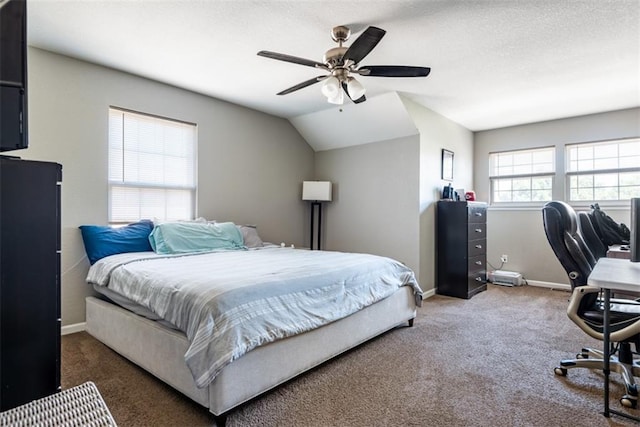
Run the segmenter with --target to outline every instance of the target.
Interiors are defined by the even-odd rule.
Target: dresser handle
[[[480,212],[475,212],[475,216],[481,217],[482,215],[482,213]]]
[[[477,248],[480,249],[482,248],[482,245],[478,244],[474,246]]]
[[[475,279],[476,281],[481,282],[482,280],[482,278],[480,277],[475,277]]]
[[[475,264],[478,265],[482,265],[482,262],[480,261],[476,261]]]
[[[476,227],[475,232],[480,233],[483,231],[481,230],[483,229],[477,228]]]

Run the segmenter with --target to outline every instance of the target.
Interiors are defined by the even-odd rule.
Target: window
[[[109,221],[113,223],[131,222],[146,218],[168,220],[193,218],[195,211],[196,175],[196,125],[113,108],[109,108],[109,166],[108,170],[109,192]]]
[[[491,153],[489,157],[490,164],[491,198],[492,203],[508,203],[543,202],[552,200],[553,184],[553,177],[555,173],[555,153],[554,146],[536,149]]]
[[[568,185],[569,201],[611,201],[628,200],[633,197],[640,197],[640,138],[566,145],[566,166]]]

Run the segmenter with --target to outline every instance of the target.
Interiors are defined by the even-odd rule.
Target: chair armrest
[[[583,298],[588,295],[600,292],[601,288],[593,286],[580,286],[575,288],[571,296],[567,310],[568,317],[586,333],[594,338],[602,341],[605,338],[603,332],[600,332],[586,322],[579,314],[580,306]],[[609,333],[611,342],[620,342],[640,333],[640,319],[630,325],[614,332]],[[639,305],[633,300],[625,300],[628,305]],[[620,299],[615,302],[620,305]]]

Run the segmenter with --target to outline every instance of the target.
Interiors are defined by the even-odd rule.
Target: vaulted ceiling
[[[216,0],[28,0],[28,35],[29,45],[143,76],[292,120],[333,108],[321,93],[319,83],[280,97],[275,93],[321,74],[325,71],[257,56],[259,50],[269,50],[321,62],[324,52],[336,45],[329,36],[333,26],[346,25],[353,31],[348,46],[371,24],[388,32],[361,65],[412,65],[432,67],[427,78],[358,77],[370,98],[394,91],[474,131],[640,106],[640,2],[636,0],[417,0],[380,1]],[[372,122],[386,115],[383,106],[366,112]]]

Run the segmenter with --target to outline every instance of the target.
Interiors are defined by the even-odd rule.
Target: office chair
[[[580,235],[582,236],[587,247],[595,259],[596,260],[607,255],[608,247],[605,245],[595,229],[588,212],[577,212],[578,220],[578,226]]]
[[[569,276],[572,289],[572,293],[567,311],[568,317],[587,334],[596,339],[603,341],[603,303],[599,296],[600,289],[586,284],[596,260],[577,229],[577,216],[573,208],[564,202],[553,201],[545,204],[543,208],[543,219],[546,236],[556,256]],[[640,301],[620,299],[611,299],[610,318],[611,332],[610,336],[612,347],[610,362],[610,370],[621,375],[625,385],[626,393],[619,401],[623,406],[637,408],[638,389],[633,376],[640,376],[640,365],[633,358],[631,343],[635,344],[636,350],[640,348]],[[568,369],[581,367],[600,370],[604,369],[603,352],[597,349],[585,348],[577,354],[576,359],[562,360],[554,370],[557,375],[566,376]]]

